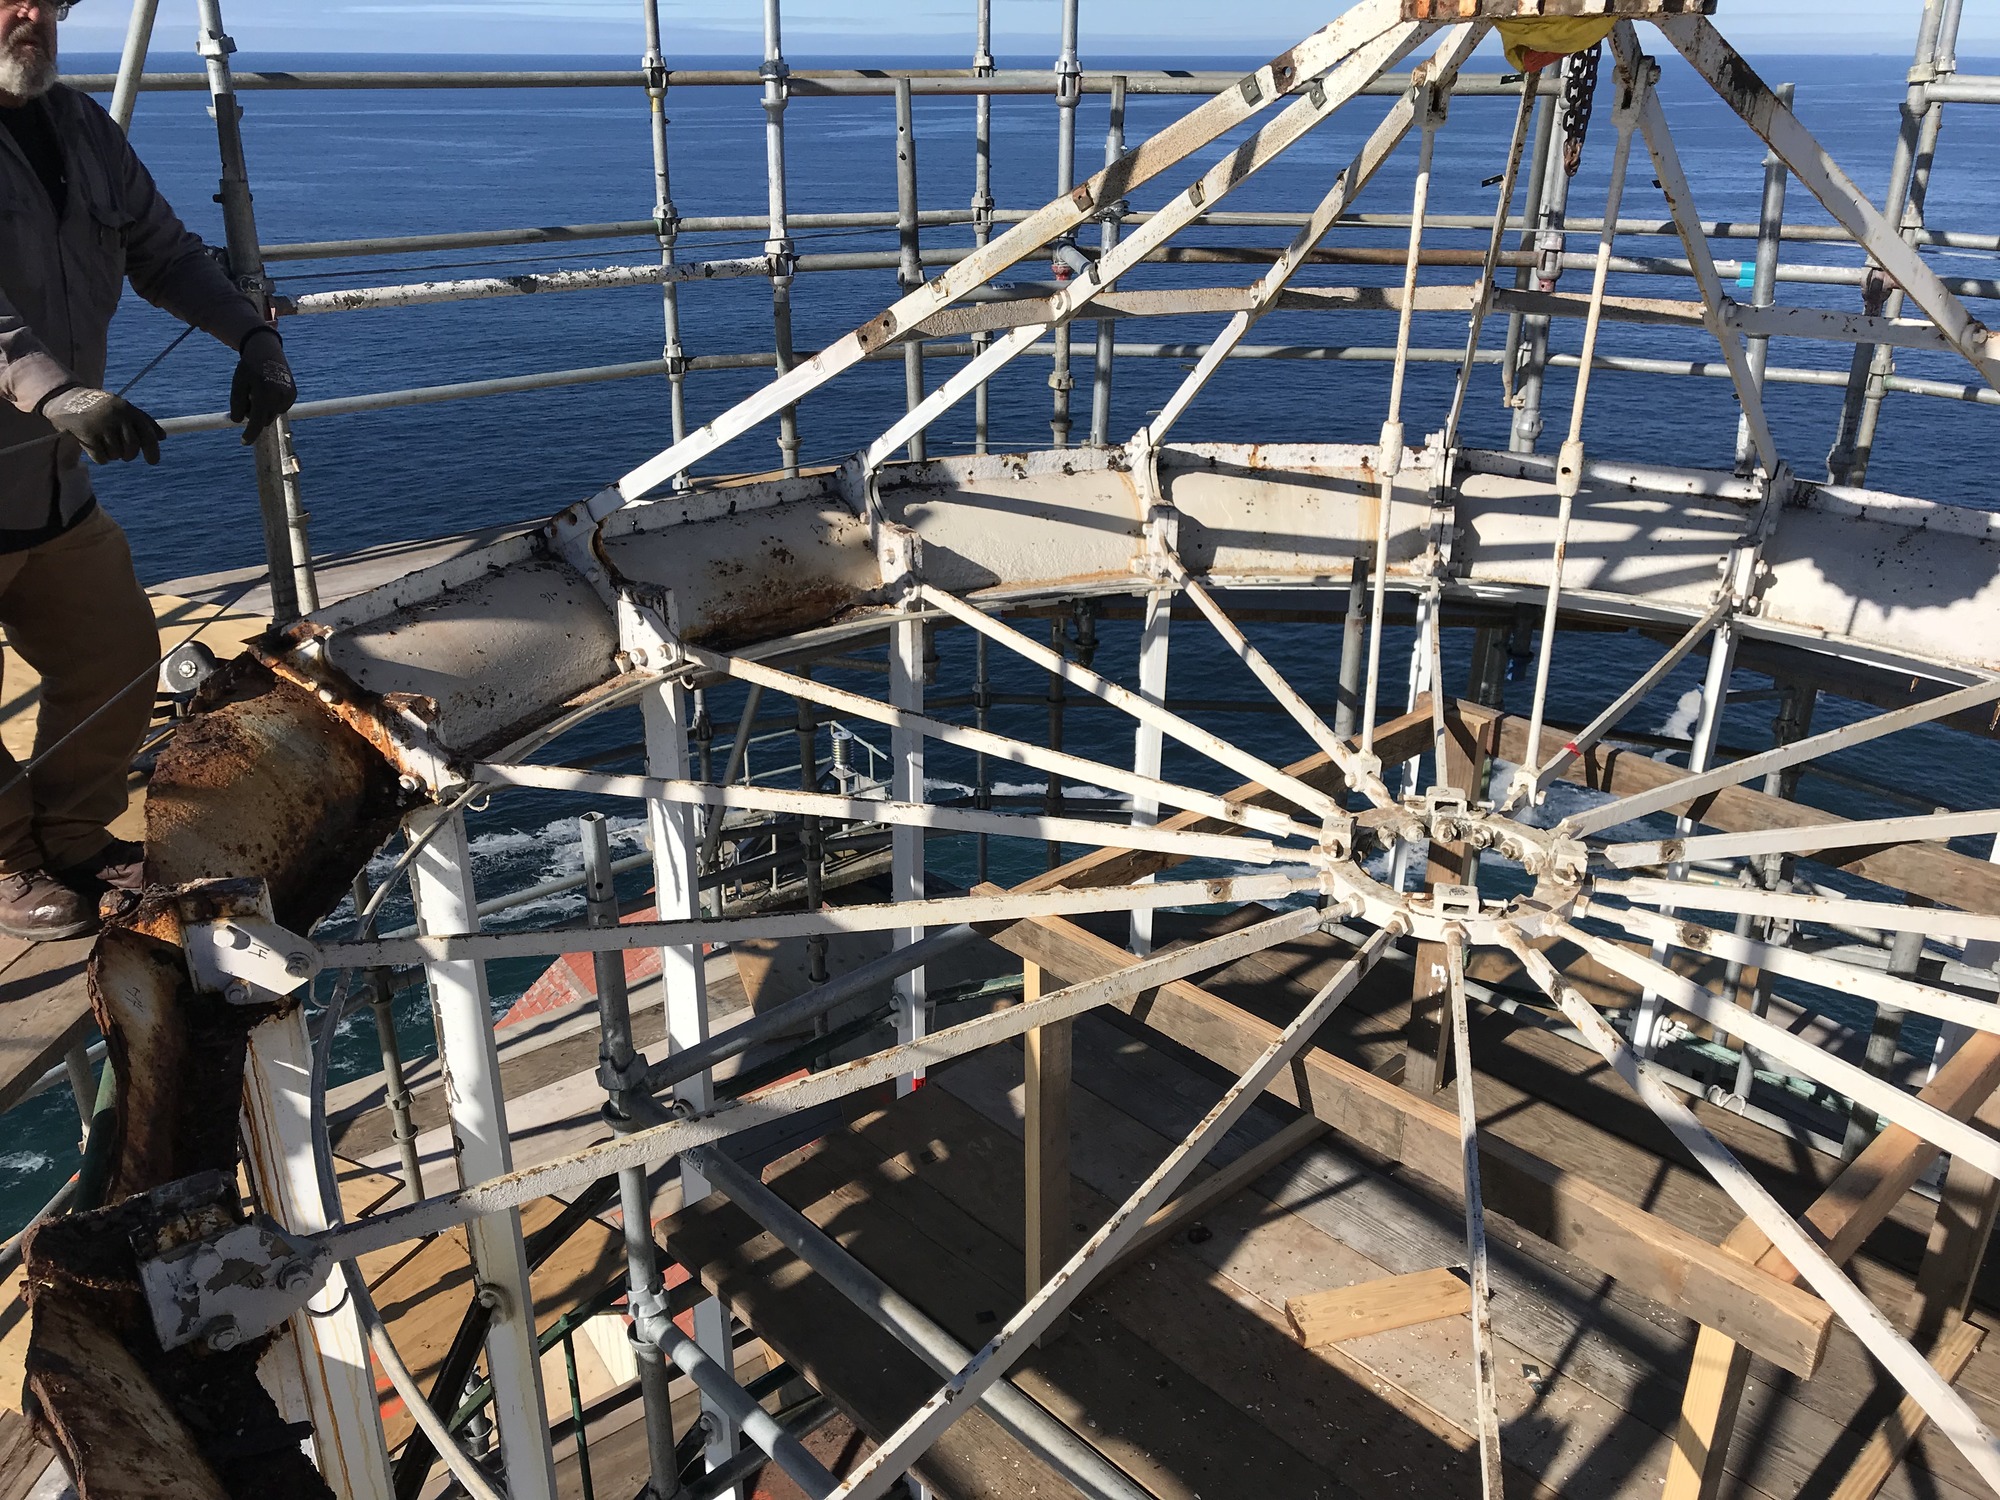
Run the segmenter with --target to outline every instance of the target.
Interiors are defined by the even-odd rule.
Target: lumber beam
[[[1301,1345],[1315,1347],[1446,1318],[1467,1315],[1471,1309],[1471,1287],[1450,1269],[1439,1268],[1405,1275],[1384,1277],[1350,1286],[1288,1299],[1286,1314]]]
[[[1914,1397],[1905,1396],[1879,1429],[1872,1434],[1830,1500],[1873,1500],[1928,1420]],[[1948,1382],[1955,1381],[1975,1354],[1984,1336],[1984,1330],[1968,1322],[1959,1322],[1943,1334],[1929,1356],[1929,1362]]]
[[[1750,1352],[1739,1339],[1701,1320],[1662,1500],[1711,1500],[1719,1491],[1747,1375]],[[1837,1265],[1849,1259],[1940,1154],[1937,1148],[1901,1125],[1882,1130],[1802,1216]],[[1981,1032],[1970,1037],[1918,1097],[1958,1119],[1970,1119],[2000,1084],[2000,1035]],[[1754,1225],[1745,1219],[1725,1240],[1722,1248],[1776,1279],[1795,1284],[1799,1273]]]
[[[1702,1324],[1725,1326],[1742,1343],[1794,1373],[1809,1377],[1823,1355],[1831,1314],[1822,1301],[1579,1177],[1489,1134],[1481,1144],[1481,1170],[1487,1209],[1527,1231],[1580,1257],[1644,1295]],[[1424,1176],[1450,1202],[1460,1194],[1461,1162],[1456,1115],[1325,1051],[1311,1050],[1269,1092],[1314,1114],[1347,1140]],[[1279,1028],[1184,980],[1120,1003],[1120,1009],[1229,1070],[1244,1068],[1279,1035]],[[1130,953],[1060,918],[1017,923],[995,936],[1001,946],[1071,984],[1095,978],[1132,963]]]
[[[1976,1282],[1992,1238],[2000,1202],[2000,1179],[1991,1178],[1964,1157],[1954,1157],[1949,1165],[1906,1316],[1914,1342],[1930,1344],[1955,1321],[1967,1316]],[[1974,1119],[1990,1135],[2000,1129],[2000,1095],[1991,1095],[1975,1114]]]

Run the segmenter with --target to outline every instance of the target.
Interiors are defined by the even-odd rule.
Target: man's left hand
[[[246,422],[242,443],[250,446],[277,418],[290,410],[297,397],[296,384],[279,335],[270,328],[259,328],[250,333],[241,344],[239,363],[232,381],[229,420]]]

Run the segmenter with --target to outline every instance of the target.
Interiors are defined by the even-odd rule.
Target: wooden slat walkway
[[[1086,1297],[1068,1334],[1018,1368],[1022,1386],[1157,1494],[1472,1494],[1469,1339],[1459,1319],[1374,1335],[1329,1349],[1299,1350],[1284,1321],[1287,1296],[1463,1261],[1460,1214],[1391,1163],[1367,1160],[1330,1138],[1316,1142]],[[931,1085],[772,1164],[771,1185],[972,1347],[1020,1304],[1023,1185],[1019,1052],[1000,1048],[933,1071]],[[1618,1500],[1659,1493],[1693,1327],[1545,1245],[1525,1246],[1496,1234],[1494,1314],[1510,1493]],[[1474,1038],[1482,1126],[1716,1241],[1736,1214],[1582,1050],[1550,1033],[1486,1012]],[[668,1242],[759,1331],[815,1375],[866,1432],[893,1428],[938,1382],[735,1211],[712,1201],[667,1222]],[[1097,1223],[1215,1099],[1221,1072],[1132,1021],[1104,1013],[1078,1023],[1071,1121],[1077,1233]],[[1754,1500],[1826,1493],[1880,1414],[1874,1375],[1856,1341],[1837,1329],[1821,1375],[1806,1383],[1757,1367],[1725,1496]],[[1204,986],[1272,1019],[1288,1019],[1333,959],[1307,941],[1209,977]],[[1407,975],[1393,974],[1356,996],[1320,1043],[1368,1066],[1393,1064],[1407,1016]],[[1803,1202],[1836,1167],[1737,1117],[1703,1106],[1704,1118],[1785,1198]],[[1899,1307],[1931,1210],[1913,1195],[1868,1246],[1859,1274],[1886,1306]],[[1881,1491],[1893,1500],[1969,1500],[1984,1493],[1951,1448],[1928,1433]],[[967,1427],[963,1450],[942,1454],[939,1464],[1011,1464],[1026,1457],[996,1430]],[[1218,1165],[1283,1127],[1295,1112],[1273,1101],[1260,1105],[1215,1155]],[[1988,1421],[2000,1414],[2000,1359],[1982,1350],[1959,1383]],[[963,1490],[932,1476],[943,1495],[984,1494],[975,1480]],[[1215,922],[1179,918],[1191,937]]]

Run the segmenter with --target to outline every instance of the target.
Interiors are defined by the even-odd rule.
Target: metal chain
[[[1562,90],[1564,145],[1564,168],[1567,176],[1574,177],[1579,168],[1594,106],[1602,48],[1601,42],[1585,51],[1571,54],[1565,62]]]

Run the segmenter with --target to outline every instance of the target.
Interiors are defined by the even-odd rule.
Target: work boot
[[[145,850],[143,844],[112,838],[97,854],[76,864],[58,868],[54,873],[59,880],[90,897],[112,890],[137,893],[144,889]]]
[[[80,936],[95,930],[98,924],[94,901],[40,869],[0,876],[0,934],[27,941],[53,941]]]

